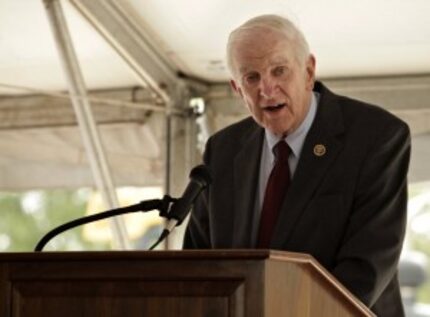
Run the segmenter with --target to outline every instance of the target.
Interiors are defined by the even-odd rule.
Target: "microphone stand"
[[[42,251],[45,245],[53,238],[59,234],[65,231],[81,225],[89,223],[107,218],[124,214],[129,213],[141,211],[144,212],[150,211],[155,209],[159,211],[159,216],[167,218],[171,203],[175,202],[177,199],[171,197],[166,194],[162,199],[146,200],[134,205],[114,209],[77,219],[66,223],[55,228],[46,234],[37,244],[34,251],[38,252]],[[157,241],[157,244],[162,241]]]

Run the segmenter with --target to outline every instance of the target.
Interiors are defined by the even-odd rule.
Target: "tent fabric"
[[[76,126],[39,129],[28,129],[16,131],[5,130],[0,132],[0,190],[22,190],[36,188],[40,189],[57,188],[75,188],[89,186],[95,186],[79,130]],[[112,174],[115,186],[136,186],[159,185],[163,177],[163,166],[161,158],[160,142],[157,142],[151,130],[147,125],[132,123],[121,123],[123,124],[101,125],[100,133]]]

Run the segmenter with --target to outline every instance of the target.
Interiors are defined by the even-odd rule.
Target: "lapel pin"
[[[315,155],[320,157],[326,154],[326,147],[322,144],[317,144],[315,145],[313,150],[314,154]]]

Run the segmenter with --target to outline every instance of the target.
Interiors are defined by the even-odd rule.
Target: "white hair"
[[[304,65],[305,62],[310,53],[309,46],[302,32],[288,19],[277,15],[260,15],[249,20],[231,32],[228,39],[227,48],[227,65],[232,75],[234,76],[234,68],[232,54],[233,56],[234,43],[241,39],[243,35],[251,30],[260,29],[270,29],[283,35],[289,43],[292,43],[295,58],[299,64]]]

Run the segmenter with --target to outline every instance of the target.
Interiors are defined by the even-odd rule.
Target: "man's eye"
[[[246,76],[245,77],[247,83],[253,83],[257,82],[260,78],[259,74],[255,73],[251,73],[253,74],[249,74]]]
[[[280,66],[276,67],[273,71],[273,73],[275,76],[279,76],[285,74],[287,72],[287,68],[284,66]]]

